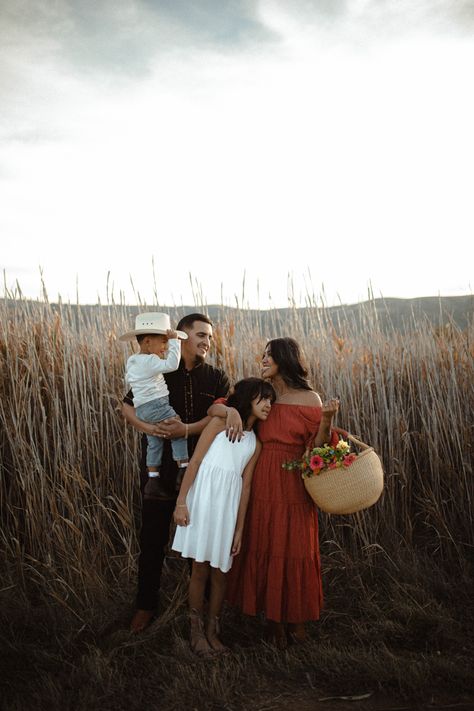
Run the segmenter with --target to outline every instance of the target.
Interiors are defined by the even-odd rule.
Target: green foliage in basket
[[[323,471],[349,467],[356,458],[355,454],[351,452],[349,443],[341,439],[336,446],[325,444],[321,447],[316,447],[305,452],[302,459],[285,462],[282,467],[289,470],[299,469],[303,478],[309,478],[318,475]]]

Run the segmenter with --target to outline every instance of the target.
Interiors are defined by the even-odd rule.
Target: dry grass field
[[[230,317],[217,318],[212,361],[225,368],[232,380],[258,372],[258,362],[267,337],[292,334],[303,346],[314,386],[323,396],[339,395],[342,404],[337,424],[374,446],[383,459],[386,478],[384,496],[372,509],[347,517],[321,515],[321,544],[326,605],[320,624],[310,626],[311,642],[280,653],[261,640],[261,621],[241,618],[232,610],[225,611],[225,637],[234,654],[209,663],[192,657],[186,643],[186,566],[177,557],[166,558],[161,615],[142,637],[131,637],[127,631],[133,598],[140,508],[137,462],[138,437],[119,416],[125,349],[116,336],[130,326],[130,309],[117,303],[97,310],[23,300],[20,296],[0,303],[0,475],[1,529],[0,684],[4,708],[11,711],[30,709],[138,711],[142,709],[306,709],[473,708],[472,662],[474,615],[472,602],[474,387],[474,327],[436,327],[424,319],[414,320],[402,330],[381,328],[377,312],[368,305],[357,325],[348,315],[335,326],[322,309],[293,310],[263,327],[256,313],[237,308]],[[334,696],[365,696],[361,699],[319,701]]]

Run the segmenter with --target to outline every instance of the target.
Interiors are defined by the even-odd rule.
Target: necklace
[[[291,389],[287,387],[283,390],[277,390],[277,400],[280,401],[289,395],[291,396],[293,393],[292,389]]]

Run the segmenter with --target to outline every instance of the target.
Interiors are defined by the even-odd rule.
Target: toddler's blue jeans
[[[176,413],[169,403],[168,397],[162,397],[147,402],[137,407],[136,412],[138,418],[149,423],[156,423],[168,418],[176,417]],[[161,465],[163,449],[163,439],[159,437],[151,435],[147,435],[148,442],[146,463],[148,467],[158,467]],[[188,459],[187,444],[187,440],[184,438],[170,439],[173,455],[175,461]]]

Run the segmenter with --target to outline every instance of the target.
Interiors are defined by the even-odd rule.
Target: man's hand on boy
[[[158,424],[148,423],[143,421],[141,425],[141,431],[148,435],[155,436],[161,436],[159,433],[158,428]]]
[[[186,436],[186,426],[178,416],[175,418],[170,418],[154,424],[155,431],[154,434],[159,437],[163,437],[165,439],[174,439]]]

